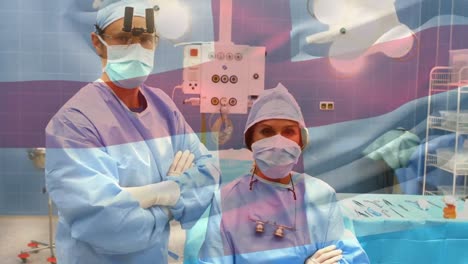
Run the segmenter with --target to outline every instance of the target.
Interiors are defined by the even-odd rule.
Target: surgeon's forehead
[[[121,18],[113,22],[103,30],[108,34],[111,33],[117,33],[122,32],[124,18]],[[142,28],[146,28],[146,20],[144,17],[138,16],[134,16],[133,18],[132,27]]]
[[[255,125],[258,127],[279,127],[283,128],[288,127],[299,127],[299,126],[298,122],[286,119],[271,119],[267,120],[261,121]]]

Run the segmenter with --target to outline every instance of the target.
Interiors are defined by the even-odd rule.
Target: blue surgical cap
[[[149,1],[145,0],[104,0],[100,8],[97,13],[96,24],[100,29],[104,29],[112,23],[124,17],[125,11],[125,7],[134,7],[134,16],[138,16],[145,17],[145,10],[149,8],[153,8]]]
[[[248,116],[244,134],[245,135],[248,130],[256,124],[262,121],[272,119],[285,119],[297,122],[302,131],[302,139],[304,148],[307,144],[308,138],[304,120],[300,107],[295,99],[280,82],[275,88],[264,90],[252,106]]]

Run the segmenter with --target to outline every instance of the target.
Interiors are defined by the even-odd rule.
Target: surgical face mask
[[[256,164],[263,174],[272,179],[280,179],[288,175],[291,171],[293,167],[297,162],[301,153],[301,147],[295,142],[280,135],[274,136],[262,139],[255,142],[251,145]]]
[[[100,41],[107,47],[107,63],[103,71],[105,71],[112,82],[122,88],[132,89],[141,85],[152,71],[154,62],[154,50],[143,48],[140,44],[120,45],[109,45],[99,36]]]

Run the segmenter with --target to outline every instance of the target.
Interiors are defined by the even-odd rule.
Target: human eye
[[[260,130],[260,134],[266,137],[270,137],[274,135],[275,135],[275,131],[271,128],[264,128]]]
[[[141,42],[149,43],[153,43],[155,39],[155,36],[151,34],[142,34],[140,38]]]
[[[290,127],[288,128],[286,128],[282,133],[282,135],[286,136],[290,136],[288,137],[296,135],[298,133],[297,130],[297,129]]]
[[[120,42],[118,43],[121,44],[125,44],[129,43],[129,42],[131,38],[131,36],[123,34],[122,34],[115,36],[116,41]]]

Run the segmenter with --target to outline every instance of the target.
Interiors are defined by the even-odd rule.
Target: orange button
[[[198,49],[190,49],[190,56],[195,57],[199,56],[198,55]]]

